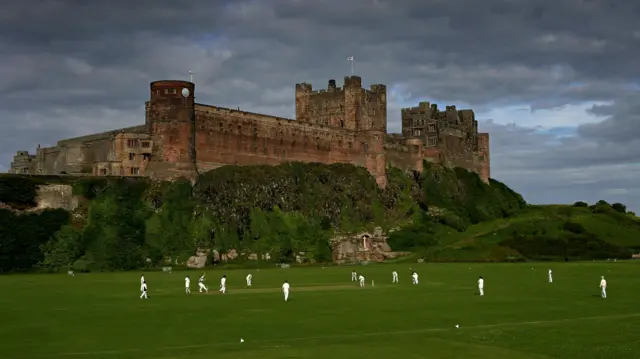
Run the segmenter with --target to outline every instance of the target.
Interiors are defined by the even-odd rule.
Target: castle
[[[37,148],[35,155],[19,150],[10,167],[10,173],[51,175],[144,176],[160,179],[183,177],[193,179],[198,173],[226,165],[274,165],[288,161],[335,163],[349,163],[366,167],[382,188],[386,185],[386,168],[392,166],[408,171],[420,171],[424,160],[451,166],[463,167],[475,172],[486,182],[490,176],[489,137],[487,133],[479,133],[473,110],[457,110],[455,106],[448,106],[442,111],[427,102],[420,102],[417,107],[402,109],[402,134],[387,134],[387,93],[385,85],[371,85],[369,89],[362,88],[360,76],[344,77],[344,85],[337,88],[335,80],[329,80],[328,88],[315,91],[309,83],[296,84],[295,98],[296,120],[195,103],[195,84],[191,82],[168,80],[151,82],[150,87],[150,100],[146,102],[145,124],[59,141],[55,147]]]

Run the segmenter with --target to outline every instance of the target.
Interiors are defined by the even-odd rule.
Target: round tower
[[[166,178],[185,177],[193,180],[197,174],[195,131],[195,84],[189,81],[169,80],[153,81],[150,85],[150,100],[148,105],[147,124],[153,143],[153,149],[150,163],[145,172],[156,178]]]

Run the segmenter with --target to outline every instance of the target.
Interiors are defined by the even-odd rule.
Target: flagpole
[[[354,58],[352,58],[351,63],[351,76],[355,75],[354,74],[354,70],[355,64],[354,65],[355,61]]]

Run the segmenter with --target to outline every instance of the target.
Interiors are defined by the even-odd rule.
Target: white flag
[[[355,57],[351,56],[347,58],[349,61],[353,61],[355,59],[353,58]]]

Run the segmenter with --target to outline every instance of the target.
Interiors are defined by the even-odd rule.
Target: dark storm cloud
[[[638,89],[630,85],[640,80],[640,68],[636,65],[640,50],[640,3],[634,1],[544,0],[429,1],[423,0],[321,0],[191,1],[157,0],[151,1],[5,0],[0,17],[0,102],[0,162],[6,167],[14,150],[54,144],[56,139],[142,123],[149,81],[167,78],[187,79],[189,69],[195,71],[197,101],[292,117],[295,82],[312,82],[315,88],[325,88],[330,77],[341,83],[351,68],[346,56],[356,57],[356,71],[366,84],[385,83],[389,90],[389,129],[398,130],[399,108],[424,100],[475,108],[481,121],[483,112],[503,106],[525,106],[536,112],[583,102],[598,102],[585,117],[597,115],[602,122],[579,125],[574,136],[561,138],[558,131],[542,131],[522,125],[514,111],[513,127],[485,121],[480,126],[492,133],[492,173],[525,193],[533,201],[554,198],[568,202],[584,193],[635,193],[640,186],[624,180],[632,172],[638,150]],[[629,197],[640,204],[639,197]]]

